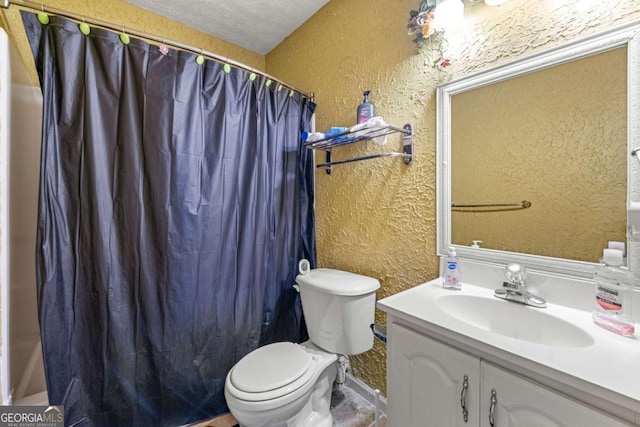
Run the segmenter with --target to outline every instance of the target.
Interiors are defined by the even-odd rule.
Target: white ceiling
[[[216,37],[243,47],[260,54],[266,54],[286,38],[330,0],[124,0],[129,3],[184,24]]]

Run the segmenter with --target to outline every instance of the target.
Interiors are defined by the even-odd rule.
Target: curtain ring
[[[41,12],[38,13],[37,16],[38,21],[43,25],[47,25],[50,21],[49,17],[46,12],[44,3],[42,3],[41,6]]]
[[[162,55],[166,56],[167,55],[169,51],[167,46],[166,43],[165,38],[162,38],[162,41],[160,46],[159,47],[159,51]]]
[[[122,26],[122,32],[119,37],[120,37],[121,42],[126,45],[129,45],[131,40],[130,41],[130,37],[126,34],[125,28],[126,27]]]
[[[203,65],[205,61],[205,60],[202,54],[204,49],[200,48],[200,52],[198,56],[196,58],[196,63],[199,65]]]
[[[82,34],[87,35],[89,35],[91,31],[91,29],[89,25],[86,22],[85,16],[83,14],[82,19],[82,23],[78,24],[80,25],[78,26]]]

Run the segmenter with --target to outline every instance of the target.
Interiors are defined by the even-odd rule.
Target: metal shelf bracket
[[[405,155],[404,159],[404,163],[407,165],[411,164],[413,160],[413,135],[412,128],[411,124],[405,124],[403,127],[406,133],[402,136],[403,144],[403,152]]]

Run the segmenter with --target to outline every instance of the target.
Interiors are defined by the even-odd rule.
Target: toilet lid
[[[284,387],[294,382],[303,376],[312,366],[312,356],[296,344],[288,342],[282,342],[268,345],[257,349],[242,358],[233,368],[230,375],[230,381],[238,390],[250,393],[261,393]]]

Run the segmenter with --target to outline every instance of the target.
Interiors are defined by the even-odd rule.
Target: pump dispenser
[[[366,90],[363,94],[364,96],[363,103],[358,106],[357,113],[357,122],[358,124],[367,122],[370,119],[375,116],[375,108],[373,104],[369,102],[368,98],[371,90]]]
[[[616,249],[605,249],[603,255],[604,266],[596,269],[594,273],[594,279],[596,287],[595,306],[592,316],[595,323],[608,330],[624,336],[633,336],[635,331],[632,315],[632,293],[634,286],[634,278],[631,272],[621,268],[623,261],[623,252]]]
[[[458,265],[458,259],[456,251],[454,247],[449,247],[449,251],[446,260],[446,268],[444,273],[443,284],[443,288],[448,289],[457,290],[461,289],[460,276]]]

